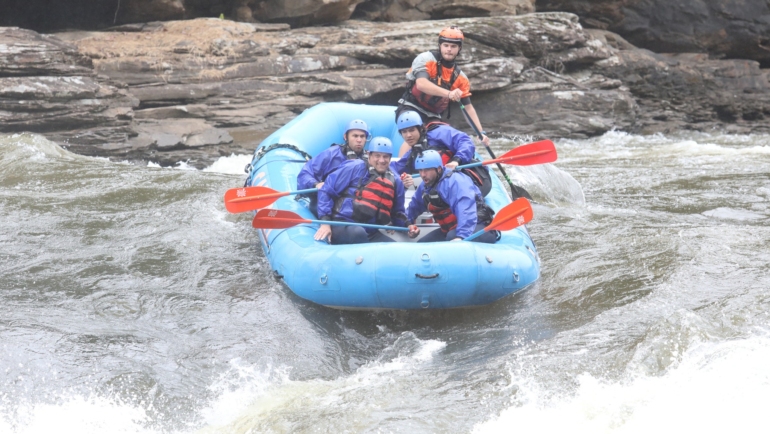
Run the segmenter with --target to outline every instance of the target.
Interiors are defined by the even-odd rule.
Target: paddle
[[[557,157],[555,146],[551,140],[544,140],[520,146],[509,151],[498,158],[479,162],[470,163],[465,165],[457,166],[457,169],[469,168],[483,165],[503,163],[507,164],[523,166],[550,163],[556,161]]]
[[[557,155],[555,147],[552,141],[548,140],[540,141],[523,145],[513,149],[500,157],[492,160],[481,161],[458,166],[454,169],[456,170],[480,166],[484,165],[502,163],[514,165],[530,165],[550,163],[557,160]],[[420,174],[413,174],[412,177],[418,177]]]
[[[369,228],[409,232],[408,228],[393,226],[388,226],[353,222],[314,220],[306,219],[295,213],[290,211],[271,209],[263,209],[258,211],[252,222],[253,228],[270,229],[283,229],[306,223],[313,223],[334,225],[341,226],[359,226]]]
[[[502,231],[509,230],[524,224],[532,220],[533,216],[533,211],[528,200],[522,197],[501,209],[495,216],[492,222],[482,230],[475,233],[464,239],[464,241],[470,241],[480,236],[486,232],[493,230],[497,230]]]
[[[516,195],[518,197],[524,197],[531,200],[531,195],[523,188],[514,185],[501,164],[497,163],[497,166],[510,186],[512,195]],[[459,102],[463,115],[483,144],[483,136],[473,120],[469,116],[464,105],[460,102]],[[485,144],[484,145],[487,151],[493,160],[497,158],[489,146]]]
[[[225,208],[232,213],[237,213],[256,210],[267,207],[281,197],[296,194],[313,193],[319,190],[315,188],[285,192],[279,192],[271,188],[258,186],[254,187],[245,187],[233,189],[229,189],[224,196]]]

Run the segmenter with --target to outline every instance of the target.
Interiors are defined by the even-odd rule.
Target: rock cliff
[[[721,129],[741,133],[770,131],[770,84],[767,71],[751,60],[715,60],[703,53],[659,54],[637,48],[610,30],[584,29],[575,14],[555,12],[397,23],[348,20],[336,26],[293,28],[286,24],[245,23],[218,19],[200,19],[124,25],[100,32],[65,32],[51,36],[7,27],[0,34],[0,131],[39,130],[77,152],[131,159],[149,159],[168,165],[184,159],[200,167],[229,152],[250,152],[258,141],[308,107],[323,101],[394,104],[405,87],[404,73],[417,53],[435,48],[437,31],[450,24],[462,26],[468,39],[460,55],[461,66],[472,82],[473,102],[487,131],[552,138],[594,136],[613,129],[642,133]],[[449,121],[468,130],[457,109]]]

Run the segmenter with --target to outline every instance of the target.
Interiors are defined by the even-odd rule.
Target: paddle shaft
[[[285,192],[279,192],[267,194],[263,194],[255,196],[249,196],[238,198],[232,199],[227,202],[231,203],[235,203],[244,202],[257,199],[261,200],[268,199],[276,197],[277,198],[293,194],[300,194],[313,193],[318,191],[317,187],[312,189],[308,189],[300,190]]]
[[[409,230],[408,228],[393,226],[378,225],[374,224],[369,224],[353,222],[335,221],[313,220],[306,220],[303,222],[308,223],[327,224],[333,226],[359,226],[367,228],[389,230],[408,232]]]
[[[483,142],[483,136],[479,129],[469,115],[464,105],[460,102],[459,104],[463,113],[465,118],[484,145],[487,151],[494,161],[497,158],[491,148]],[[531,197],[528,192],[522,188],[515,186],[510,179],[507,173],[501,164],[498,161],[496,164],[511,188],[511,193],[516,194],[520,197],[525,197],[531,199]]]
[[[486,232],[486,229],[483,229],[473,234],[468,237],[464,238],[463,241],[471,241],[476,238],[482,235]]]

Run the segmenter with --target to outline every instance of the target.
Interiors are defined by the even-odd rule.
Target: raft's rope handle
[[[268,146],[258,148],[255,152],[252,161],[246,165],[245,170],[248,176],[244,184],[244,187],[248,186],[255,172],[263,166],[260,166],[255,169],[255,164],[269,152],[276,149],[289,149],[295,151],[305,158],[305,161],[297,160],[286,160],[290,162],[303,162],[309,161],[312,157],[311,155],[294,145],[288,144],[276,143]]]

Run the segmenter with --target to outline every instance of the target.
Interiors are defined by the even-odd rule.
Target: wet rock
[[[503,15],[517,15],[535,12],[534,0],[500,0],[478,1],[473,2],[449,0],[367,0],[357,6],[353,17],[373,21],[384,21],[397,22],[433,19],[443,19],[473,17],[485,17]]]
[[[216,18],[135,25],[131,31],[61,33],[61,39],[20,32],[0,54],[0,71],[7,71],[0,81],[0,115],[8,120],[0,128],[43,132],[77,152],[127,159],[147,159],[168,165],[184,159],[201,168],[228,151],[251,150],[262,139],[306,109],[325,100],[394,105],[405,89],[405,73],[417,53],[436,48],[436,34],[449,24],[462,26],[467,38],[458,62],[472,82],[472,100],[486,131],[556,138],[596,136],[612,129],[646,133],[684,129],[710,130],[718,128],[741,133],[765,132],[768,128],[770,85],[766,71],[753,61],[715,60],[698,53],[664,55],[637,48],[617,34],[602,30],[584,30],[575,14],[541,13],[536,14],[397,23],[350,21],[338,26],[291,29],[285,24],[240,23]],[[469,128],[455,107],[449,122],[469,132]],[[26,52],[25,63],[12,58]],[[25,76],[8,76],[26,70]],[[64,75],[70,69],[80,74]]]
[[[30,30],[10,27],[0,27],[0,77],[13,76],[66,75],[94,75],[93,66],[90,58],[80,53],[76,47],[52,36],[42,35]]]
[[[122,4],[118,3],[113,21],[119,23],[131,23],[153,21],[159,21],[179,19],[183,18],[185,14],[185,8],[183,0],[122,0]]]
[[[562,11],[576,13],[587,27],[609,30],[620,35],[635,45],[657,52],[673,52],[677,53],[698,52],[710,53],[720,57],[751,59],[758,61],[765,67],[770,67],[770,2],[754,0],[703,0],[684,2],[674,2],[667,0],[537,0],[537,11]]]
[[[323,1],[313,0],[273,0],[257,2],[252,8],[253,17],[260,21],[289,23],[294,27],[321,24],[339,23],[349,19],[356,7],[363,0],[327,0]]]
[[[56,38],[17,28],[0,28],[0,132],[28,131],[49,133],[59,141],[75,140],[83,143],[106,139],[115,140],[126,140],[132,133],[133,108],[139,101],[126,91],[108,83],[106,77],[98,76],[92,68],[91,59],[81,54],[76,47]],[[103,129],[104,133],[86,134],[85,130],[96,127]]]
[[[762,122],[770,116],[770,71],[760,69],[758,62],[747,60],[712,60],[705,54],[658,54],[645,50],[618,50],[613,57],[596,63],[594,70],[608,77],[623,81],[639,104],[641,111],[635,130],[642,133],[671,132],[681,129],[691,129],[704,131],[712,129],[726,129],[738,133],[765,133],[770,131],[770,123]]]

